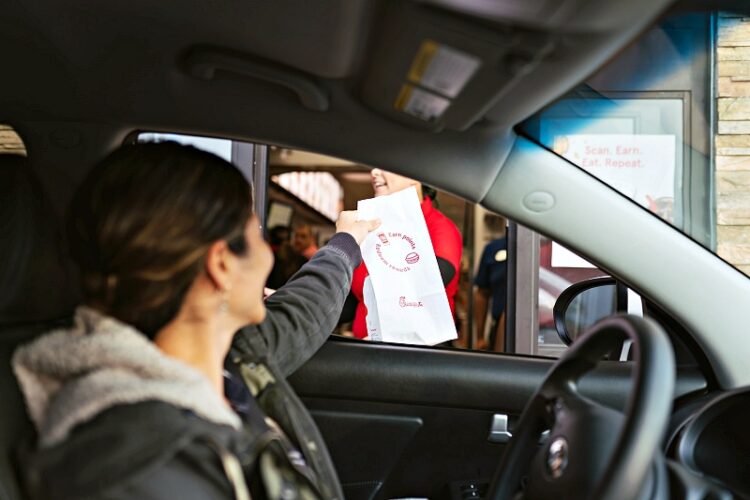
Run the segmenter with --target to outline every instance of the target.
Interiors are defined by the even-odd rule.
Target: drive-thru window
[[[745,272],[750,271],[750,221],[745,214],[750,205],[750,74],[745,74],[750,66],[750,20],[717,14],[692,14],[674,17],[657,26],[582,85],[520,126],[516,132],[536,141],[595,176],[720,255]],[[573,283],[607,274],[558,243],[448,193],[438,193],[440,208],[460,229],[464,247],[456,312],[460,346],[536,355],[557,356],[565,347],[556,334],[551,310],[559,294]],[[310,227],[318,246],[333,233],[338,210],[355,208],[358,200],[373,196],[368,167],[313,153],[219,139],[184,139],[215,152],[236,164],[254,182],[256,208],[267,230],[280,225],[291,230],[302,225]],[[502,321],[491,321],[491,307],[483,331],[477,331],[474,287],[483,257],[504,266],[505,303]],[[496,324],[507,333],[491,345],[487,345]],[[175,136],[140,134],[143,139]]]

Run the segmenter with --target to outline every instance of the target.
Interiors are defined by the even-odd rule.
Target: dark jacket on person
[[[191,367],[163,354],[152,342],[131,327],[86,307],[78,307],[73,328],[53,331],[17,350],[12,363],[38,434],[37,443],[22,448],[18,464],[31,499],[151,499],[256,498],[343,499],[334,467],[312,419],[284,379],[314,354],[334,328],[350,284],[352,271],[361,261],[358,245],[349,234],[337,234],[283,287],[266,300],[268,314],[263,323],[242,329],[236,336],[227,364],[247,382],[253,395],[238,415],[227,407],[205,377]]]

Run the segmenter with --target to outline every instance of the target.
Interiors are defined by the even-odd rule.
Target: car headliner
[[[502,139],[510,128],[590,74],[661,12],[668,0],[587,1],[579,0],[553,0],[537,3],[549,6],[538,16],[521,16],[506,7],[510,19],[500,24],[530,30],[540,38],[555,38],[555,52],[504,86],[484,105],[484,118],[465,131],[447,131],[437,134],[401,125],[374,112],[361,102],[360,94],[372,48],[381,42],[378,22],[387,1],[318,0],[314,2],[287,0],[145,2],[109,2],[40,0],[33,2],[0,2],[0,48],[6,70],[0,80],[0,107],[3,117],[23,132],[26,121],[98,123],[123,136],[134,129],[184,131],[298,147],[415,175],[474,201],[479,201],[494,178],[511,143]],[[201,81],[190,76],[184,66],[185,54],[196,46],[226,48],[310,74],[330,95],[330,108],[323,112],[306,110],[289,90],[256,80],[222,75],[214,81]],[[471,170],[472,175],[456,175],[456,166]],[[487,2],[462,2],[470,8]],[[398,52],[399,46],[386,46],[389,51]]]
[[[612,219],[595,221],[590,211],[612,212],[612,194],[580,206],[580,193],[606,192],[599,183],[581,172],[558,174],[544,166],[555,161],[551,154],[530,158],[531,144],[517,140],[512,127],[558,97],[598,68],[658,17],[672,3],[667,0],[540,0],[521,13],[523,2],[427,0],[417,2],[426,13],[438,7],[461,10],[452,17],[482,29],[519,28],[553,42],[554,50],[538,57],[485,101],[475,121],[463,130],[430,131],[400,123],[373,110],[361,100],[376,46],[397,54],[400,48],[382,36],[382,13],[394,2],[338,0],[283,0],[132,2],[37,0],[33,2],[0,1],[0,52],[5,70],[0,82],[0,120],[16,127],[26,141],[32,162],[45,177],[60,210],[73,187],[93,162],[136,130],[181,132],[234,138],[306,149],[404,173],[487,206],[567,243],[653,298],[684,321],[706,351],[721,384],[730,387],[750,382],[750,373],[742,369],[742,359],[750,359],[750,347],[734,345],[723,331],[723,344],[711,339],[718,329],[738,330],[749,281],[702,249],[625,200],[613,203],[623,218],[649,227],[635,236],[621,225],[592,243],[591,225],[612,226]],[[186,66],[186,56],[197,47],[212,47],[241,53],[305,74],[325,91],[330,101],[326,111],[308,110],[288,89],[255,79],[226,74],[207,80],[194,77]],[[716,285],[708,304],[703,293],[665,293],[662,277],[680,289],[696,289],[689,262],[669,256],[678,250],[684,257],[709,262],[700,276]],[[529,193],[547,191],[559,202],[555,208],[540,215],[523,202]],[[656,275],[633,270],[653,258]],[[726,302],[727,283],[731,284],[737,305]],[[567,175],[573,176],[570,185],[555,184]],[[655,249],[653,238],[667,246]],[[633,240],[646,246],[638,250]]]

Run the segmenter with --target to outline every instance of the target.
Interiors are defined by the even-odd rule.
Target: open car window
[[[437,191],[433,205],[448,218],[460,234],[462,251],[452,311],[458,338],[440,346],[558,358],[566,348],[555,327],[553,308],[560,294],[573,284],[609,274],[559,244],[480,206],[444,191]],[[315,246],[321,246],[333,234],[335,217],[331,210],[356,210],[358,201],[374,197],[371,168],[336,158],[302,151],[272,147],[269,154],[268,211],[267,225],[272,245],[277,249],[277,259],[284,259],[283,242],[277,239],[280,229],[286,229],[291,253],[298,244],[297,233],[312,233]],[[345,313],[336,334],[349,337],[358,337],[356,321]],[[600,318],[615,312],[613,304],[589,305],[591,316]],[[636,309],[641,299],[634,295],[630,302]],[[289,278],[297,267],[292,264],[284,276]],[[283,281],[270,283],[278,287]]]
[[[441,347],[447,347],[550,357],[558,357],[566,348],[555,328],[552,309],[560,294],[571,284],[607,274],[560,245],[475,204],[446,192],[436,190],[434,205],[458,230],[462,250],[451,311],[457,334],[456,340],[441,343]],[[235,164],[254,184],[256,211],[262,214],[266,237],[274,250],[276,262],[265,286],[273,289],[283,286],[310,256],[305,249],[322,247],[335,232],[335,223],[341,210],[356,210],[358,201],[374,197],[370,168],[341,159],[303,151],[270,147],[264,164],[254,161],[251,154],[242,154],[245,148],[266,148],[264,146],[224,139],[177,134],[144,132],[136,136],[139,141],[175,141],[209,151]],[[334,334],[346,337],[357,337],[354,317],[345,310]]]

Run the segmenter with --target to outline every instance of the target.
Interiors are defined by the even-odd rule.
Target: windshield
[[[750,273],[750,18],[726,13],[694,13],[670,17],[644,34],[639,40],[581,85],[522,124],[519,132],[593,175],[672,225],[746,274]]]

